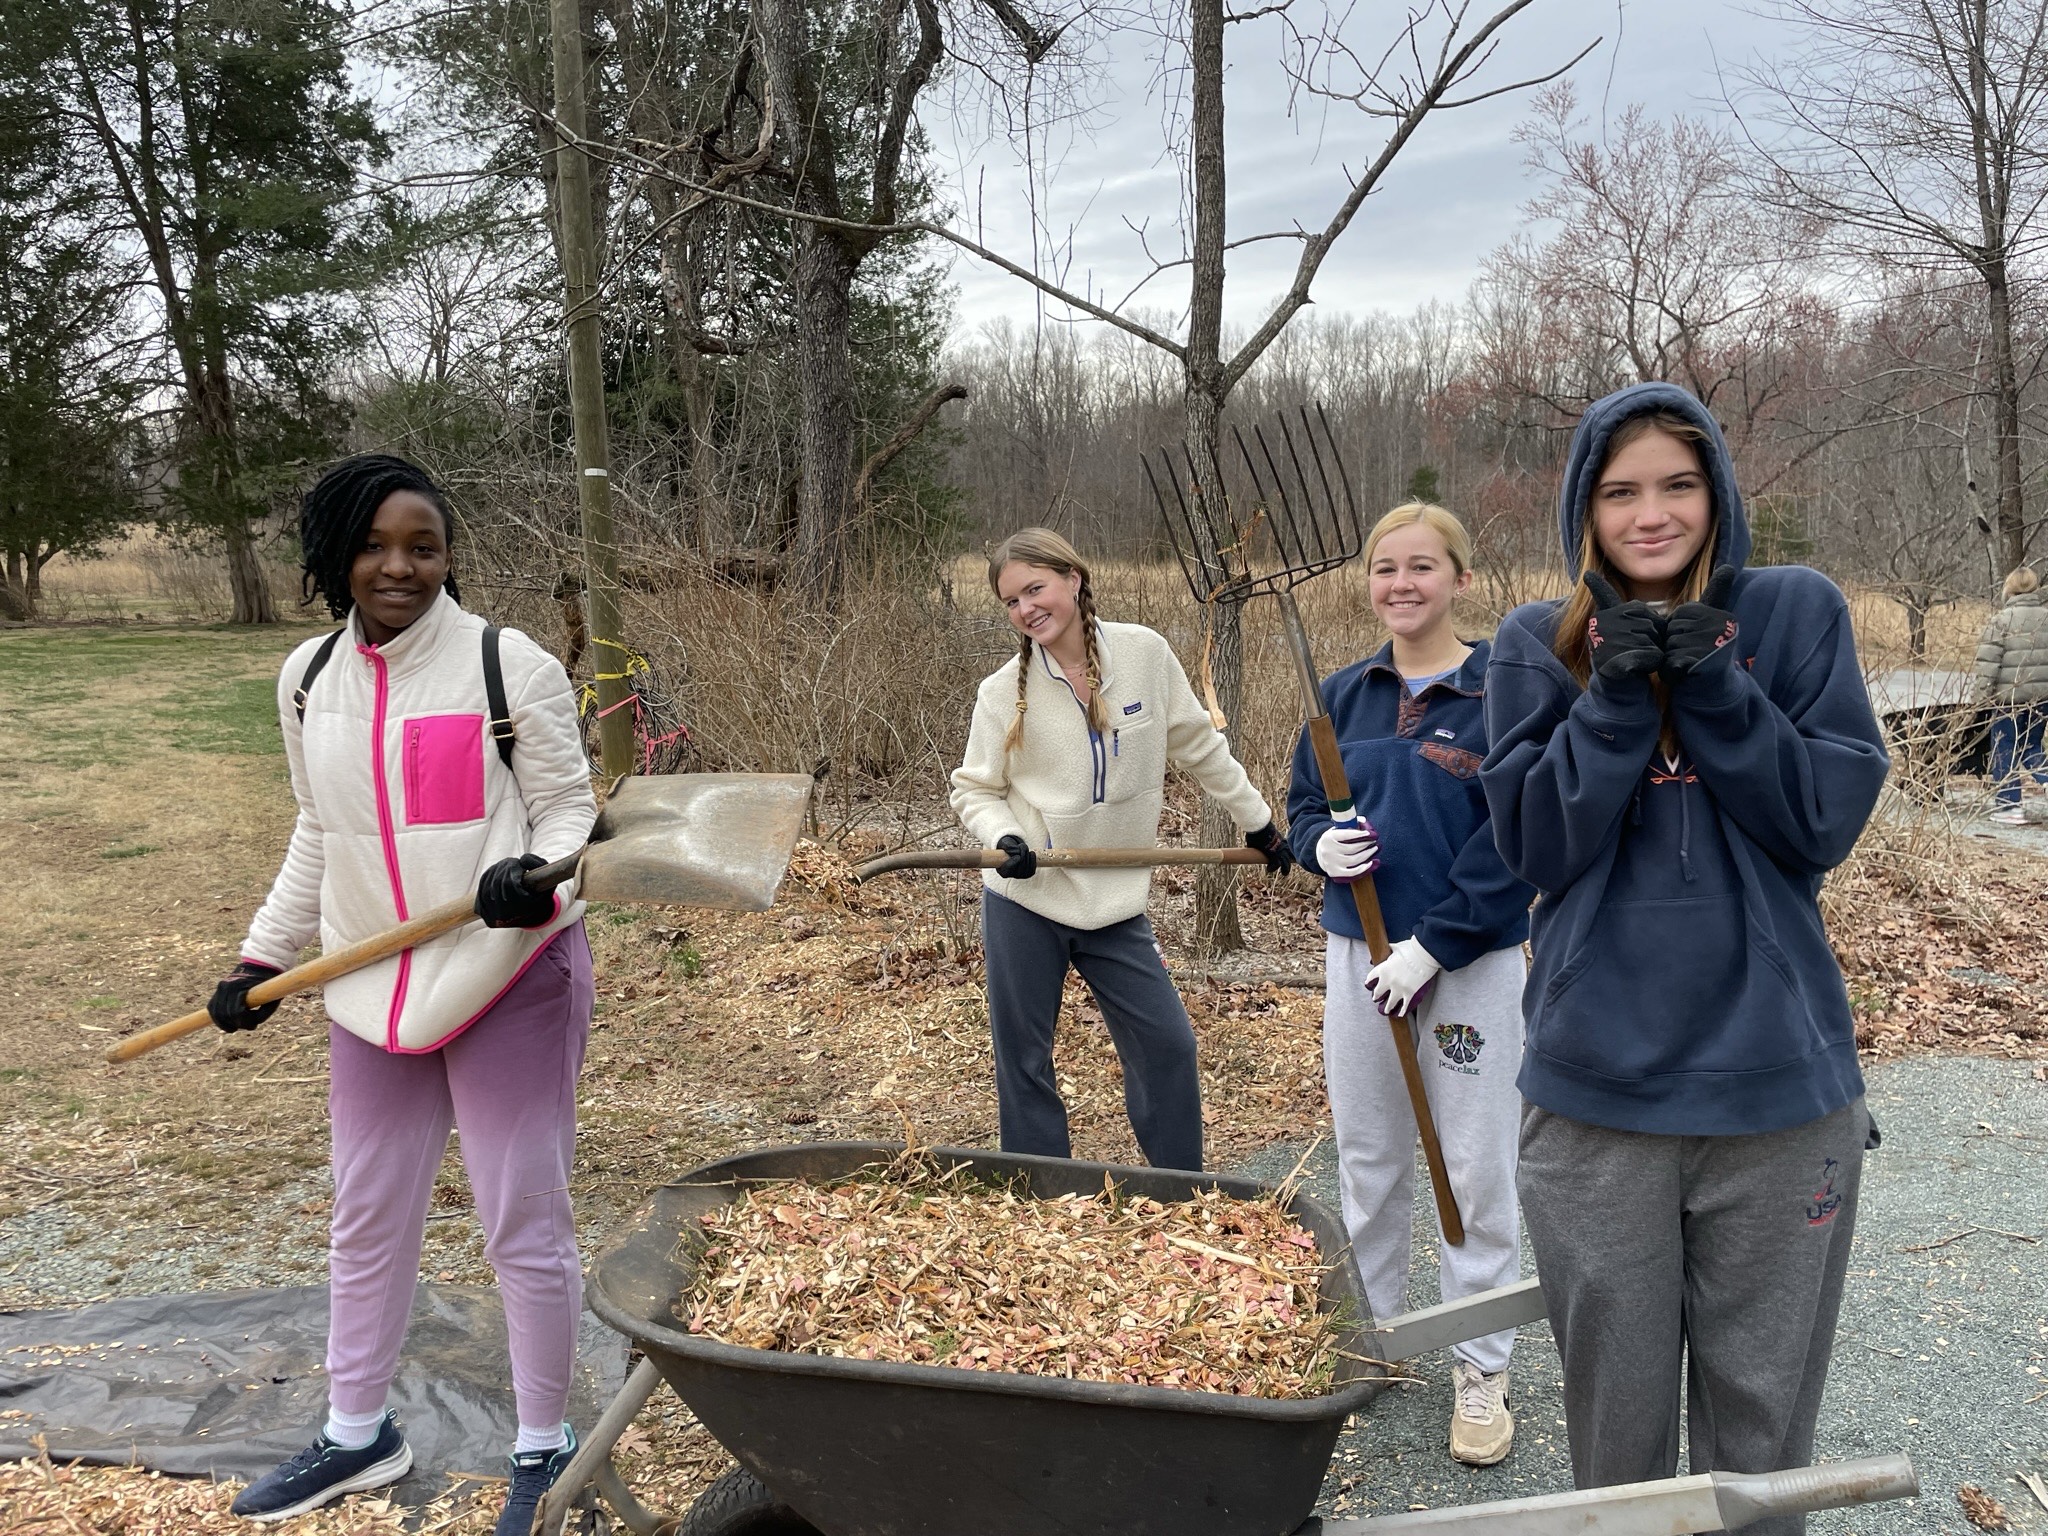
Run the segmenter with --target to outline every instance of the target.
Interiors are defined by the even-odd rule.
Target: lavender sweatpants
[[[581,1270],[568,1190],[574,1151],[575,1087],[587,1044],[594,998],[591,952],[581,923],[560,931],[483,1017],[436,1052],[396,1055],[330,1024],[332,1155],[335,1191],[330,1240],[329,1402],[339,1413],[373,1413],[385,1404],[414,1298],[429,1200],[452,1126],[459,1131],[460,1148],[505,1309],[519,1422],[537,1428],[561,1423],[566,1409],[581,1312]]]

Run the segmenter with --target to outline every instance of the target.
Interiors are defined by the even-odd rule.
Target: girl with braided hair
[[[1123,1066],[1127,1111],[1144,1155],[1154,1167],[1202,1168],[1202,1119],[1194,1034],[1145,915],[1150,870],[1038,870],[1040,849],[1148,846],[1156,841],[1167,767],[1181,768],[1224,804],[1273,872],[1294,862],[1272,814],[1196,696],[1166,640],[1150,629],[1098,619],[1088,568],[1070,543],[1049,529],[1033,527],[1002,541],[988,559],[988,580],[1019,639],[1019,654],[981,683],[963,763],[952,776],[951,807],[970,833],[1008,856],[984,877],[984,944],[1003,1151],[1069,1157],[1068,1121],[1053,1071],[1053,1040],[1066,971],[1077,969],[1100,1007]]]
[[[443,494],[417,466],[388,455],[362,455],[334,465],[305,496],[300,520],[307,601],[322,597],[344,628],[296,649],[279,679],[279,712],[298,816],[282,868],[209,1012],[222,1030],[254,1029],[277,1005],[248,1005],[249,988],[289,967],[314,939],[329,953],[473,890],[484,926],[460,929],[327,985],[334,1194],[330,1244],[329,1417],[312,1444],[243,1491],[232,1509],[255,1520],[278,1521],[404,1476],[412,1454],[386,1402],[413,1298],[429,1197],[454,1126],[505,1305],[519,1427],[499,1534],[528,1531],[537,1502],[574,1453],[565,1411],[581,1310],[581,1272],[568,1193],[575,1129],[575,1086],[591,1021],[594,979],[573,880],[544,895],[527,889],[523,874],[584,844],[596,813],[573,694],[561,664],[520,632],[495,630],[459,605],[450,568],[454,528]]]

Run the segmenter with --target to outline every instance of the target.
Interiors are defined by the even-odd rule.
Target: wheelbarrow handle
[[[1154,847],[1039,850],[1036,857],[1040,868],[1124,869],[1163,866],[1213,865],[1264,865],[1266,855],[1253,848],[1194,848]],[[908,869],[995,869],[1010,856],[997,848],[924,850],[894,853],[863,863],[854,871],[857,882],[879,875]]]
[[[474,894],[452,900],[394,928],[292,968],[250,987],[245,997],[249,1003],[259,1005],[319,987],[335,979],[458,928],[476,917]],[[106,1053],[108,1063],[123,1063],[208,1026],[212,1020],[204,1008],[121,1041]],[[534,892],[550,892],[574,874],[582,855],[583,850],[525,873],[525,883]]]
[[[1911,1463],[1902,1453],[1882,1457],[1760,1474],[1715,1473],[1511,1500],[1349,1520],[1310,1520],[1295,1536],[1402,1536],[1425,1532],[1451,1536],[1670,1536],[1739,1530],[1765,1518],[1916,1496],[1920,1485]]]

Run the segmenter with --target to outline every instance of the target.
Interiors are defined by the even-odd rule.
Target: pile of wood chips
[[[47,1456],[0,1464],[0,1530],[11,1536],[243,1536],[258,1527],[229,1512],[240,1483],[168,1476],[142,1468],[55,1464]],[[279,1536],[483,1536],[491,1530],[503,1500],[501,1487],[454,1494],[412,1511],[380,1494],[359,1495],[298,1517],[259,1528]]]
[[[1284,1399],[1314,1397],[1329,1391],[1337,1364],[1337,1318],[1319,1307],[1320,1262],[1314,1240],[1275,1199],[1241,1200],[1213,1191],[1174,1204],[1116,1192],[1041,1200],[914,1154],[846,1181],[822,1186],[796,1181],[763,1186],[705,1218],[694,1286],[676,1309],[691,1331],[741,1347]],[[698,1243],[686,1237],[678,1258],[687,1263]]]

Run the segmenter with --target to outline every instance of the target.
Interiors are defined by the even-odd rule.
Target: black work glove
[[[1279,831],[1275,822],[1270,821],[1263,827],[1244,836],[1245,845],[1264,854],[1266,871],[1271,874],[1284,874],[1294,868],[1296,861],[1288,844]]]
[[[272,1016],[279,1006],[278,1000],[251,1006],[246,1003],[246,994],[256,984],[281,974],[278,968],[244,959],[227,977],[219,982],[207,1006],[207,1013],[219,1029],[229,1032],[252,1030]]]
[[[517,857],[508,857],[487,868],[480,879],[476,901],[476,912],[488,928],[537,928],[552,919],[556,910],[553,891],[534,891],[524,881],[524,872],[542,867],[547,861],[537,854],[530,853]]]
[[[1030,879],[1037,872],[1037,855],[1026,843],[1022,837],[1015,834],[1006,834],[998,839],[996,847],[1008,856],[995,870],[1004,879]]]
[[[1581,578],[1597,605],[1588,627],[1592,667],[1597,675],[1608,682],[1648,678],[1664,661],[1666,621],[1643,600],[1625,600],[1598,571],[1588,569]]]
[[[1737,572],[1731,564],[1716,567],[1700,600],[1676,606],[1667,619],[1663,671],[1666,680],[1674,684],[1698,670],[1736,638],[1738,625],[1728,607]]]

